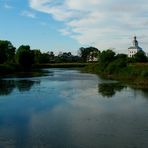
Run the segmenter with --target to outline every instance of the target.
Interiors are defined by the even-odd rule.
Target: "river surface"
[[[39,77],[15,78],[6,78],[0,80],[0,148],[148,148],[148,90],[136,90],[115,81],[108,80],[104,80],[93,74],[82,73],[74,69],[47,69],[49,72],[48,76]]]

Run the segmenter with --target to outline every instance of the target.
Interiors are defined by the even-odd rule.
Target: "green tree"
[[[42,56],[41,58],[42,54],[41,51],[37,49],[35,49],[33,50],[34,56],[34,64],[38,64],[41,63],[41,60]]]
[[[93,47],[86,47],[88,48],[81,47],[79,50],[80,57],[83,62],[94,61],[92,60],[96,57],[97,58],[100,52],[97,48]]]
[[[141,49],[140,51],[139,51],[135,54],[133,58],[135,59],[135,62],[147,62],[147,58],[145,54]]]
[[[10,41],[6,41],[0,40],[0,64],[2,64],[6,62],[14,62],[15,51],[15,47],[12,45]]]
[[[115,60],[115,52],[111,51],[113,50],[107,49],[109,50],[103,51],[101,52],[99,56],[99,61],[101,69],[101,70],[105,70],[105,67],[106,69],[109,64],[110,63]]]
[[[50,55],[47,53],[43,53],[41,54],[40,63],[50,63]]]
[[[30,70],[32,65],[34,62],[34,53],[31,49],[30,51],[30,46],[28,45],[21,45],[18,49],[16,55],[17,60],[16,58],[17,61],[19,65],[20,64],[24,70]]]
[[[50,57],[50,63],[53,63],[55,59],[55,57],[54,52],[50,51],[52,52],[48,52],[48,53]]]

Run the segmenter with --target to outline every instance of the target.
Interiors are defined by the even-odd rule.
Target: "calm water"
[[[148,148],[148,90],[135,90],[114,81],[103,80],[92,74],[81,73],[77,70],[57,69],[49,69],[49,76],[29,78],[7,78],[0,80],[0,148]]]

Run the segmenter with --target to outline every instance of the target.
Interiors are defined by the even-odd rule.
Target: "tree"
[[[114,61],[115,57],[115,52],[111,51],[113,50],[107,49],[109,50],[103,51],[101,52],[99,58],[99,62],[102,69],[103,71],[109,64],[110,63],[113,61]]]
[[[42,54],[40,50],[39,49],[35,49],[33,50],[34,56],[34,64],[38,64],[41,63],[41,58]]]
[[[20,64],[24,70],[30,70],[31,67],[34,61],[34,55],[33,51],[30,50],[30,46],[28,45],[21,45],[18,49],[16,55],[18,64]]]
[[[2,64],[6,62],[14,62],[15,48],[11,43],[10,41],[4,41],[0,40],[0,64]]]
[[[94,57],[96,57],[97,58],[100,52],[97,48],[93,47],[88,47],[86,48],[82,47],[79,49],[79,53],[82,61],[84,62],[88,62],[89,60],[92,61],[93,61]]]
[[[47,53],[42,53],[41,56],[40,63],[50,63],[50,55]]]
[[[147,62],[147,58],[145,54],[141,49],[140,51],[139,51],[135,54],[133,58],[134,58],[136,62]]]
[[[59,59],[57,59],[59,63],[60,62],[72,62],[73,56],[71,52],[65,52],[61,53],[61,51],[58,56],[57,58]]]
[[[50,51],[52,52],[48,52],[50,59],[50,63],[53,63],[55,59],[55,57],[54,52]]]

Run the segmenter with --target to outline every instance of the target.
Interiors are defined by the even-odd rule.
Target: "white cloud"
[[[133,36],[133,35],[142,36],[148,33],[148,26],[147,28],[148,20],[148,5],[148,0],[109,0],[111,1],[106,0],[30,0],[30,7],[38,11],[50,14],[55,20],[61,21],[65,24],[65,28],[59,29],[62,34],[70,36],[78,41],[83,45],[90,45],[92,44],[97,47],[102,49],[107,48],[114,47],[124,50],[122,49],[128,48],[129,38]],[[143,38],[143,42],[147,42],[148,38]]]
[[[39,23],[43,26],[47,26],[48,24],[45,22],[44,22]]]
[[[34,13],[30,11],[25,10],[21,12],[21,15],[24,16],[29,17],[35,19],[33,18],[37,18],[35,13]]]
[[[6,9],[10,9],[14,8],[14,7],[6,3],[4,5],[5,10]]]

